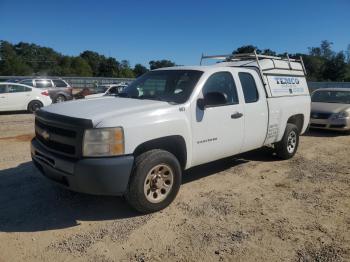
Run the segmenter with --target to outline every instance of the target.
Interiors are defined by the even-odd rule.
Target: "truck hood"
[[[329,113],[336,113],[348,110],[349,108],[350,110],[350,105],[348,104],[330,103],[324,103],[316,102],[312,102],[311,106],[311,110],[312,112]]]
[[[87,119],[92,120],[94,127],[103,120],[113,117],[122,117],[129,116],[133,114],[147,113],[149,111],[168,108],[170,106],[167,102],[151,100],[144,100],[127,98],[113,97],[101,97],[103,98],[89,99],[85,100],[85,99],[66,102],[58,104],[54,104],[47,107],[41,109],[50,113],[72,117],[76,118]]]

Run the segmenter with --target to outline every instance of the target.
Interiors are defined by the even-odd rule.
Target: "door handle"
[[[231,115],[232,120],[233,119],[237,119],[242,117],[244,115],[242,113],[238,112],[237,112]]]

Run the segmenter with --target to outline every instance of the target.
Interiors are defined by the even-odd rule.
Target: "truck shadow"
[[[138,216],[139,214],[132,210],[122,198],[118,197],[92,196],[73,192],[63,189],[49,181],[38,172],[31,162],[26,162],[16,167],[0,171],[0,232],[31,232],[72,227],[79,225],[79,220],[84,221],[112,220]]]
[[[140,214],[130,208],[124,199],[119,197],[94,196],[72,192],[61,188],[49,181],[38,172],[31,162],[26,162],[16,167],[3,170],[0,171],[0,232],[34,232],[73,227],[79,225],[79,221],[91,221],[114,220],[139,216]],[[188,183],[215,174],[219,172],[248,162],[252,160],[256,161],[271,161],[276,158],[271,156],[267,156],[259,151],[254,151],[245,154],[220,160],[193,168],[186,172],[184,176],[183,183]]]
[[[229,157],[198,166],[192,168],[186,171],[183,177],[183,184],[185,184],[209,176],[214,175],[217,173],[224,171],[233,167],[238,166],[252,161],[275,162],[280,160],[277,157],[273,155],[273,150],[270,148],[265,147],[258,149],[241,154],[235,156]]]

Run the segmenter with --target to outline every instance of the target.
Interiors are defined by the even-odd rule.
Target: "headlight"
[[[350,116],[350,113],[347,111],[341,111],[343,112],[335,113],[333,116],[333,118],[336,119],[340,119],[345,118]]]
[[[124,154],[124,137],[123,130],[120,126],[116,128],[105,128],[89,129],[85,131],[83,143],[83,156],[92,157],[111,156],[115,156]]]

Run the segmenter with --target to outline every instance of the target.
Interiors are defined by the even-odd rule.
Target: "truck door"
[[[211,74],[205,83],[199,96],[197,102],[205,101],[208,96],[216,97],[214,95],[219,93],[224,95],[226,101],[221,104],[211,105],[207,105],[202,110],[200,103],[194,104],[192,110],[193,115],[192,128],[193,133],[192,148],[193,153],[192,160],[192,166],[212,161],[239,153],[241,149],[243,138],[244,123],[243,106],[239,99],[235,82],[231,71],[222,71]]]
[[[256,72],[248,72],[238,72],[239,84],[243,91],[244,99],[244,114],[245,118],[244,125],[244,132],[245,134],[243,142],[242,151],[243,152],[262,147],[265,140],[267,131],[268,121],[268,109],[264,87],[260,78]]]

